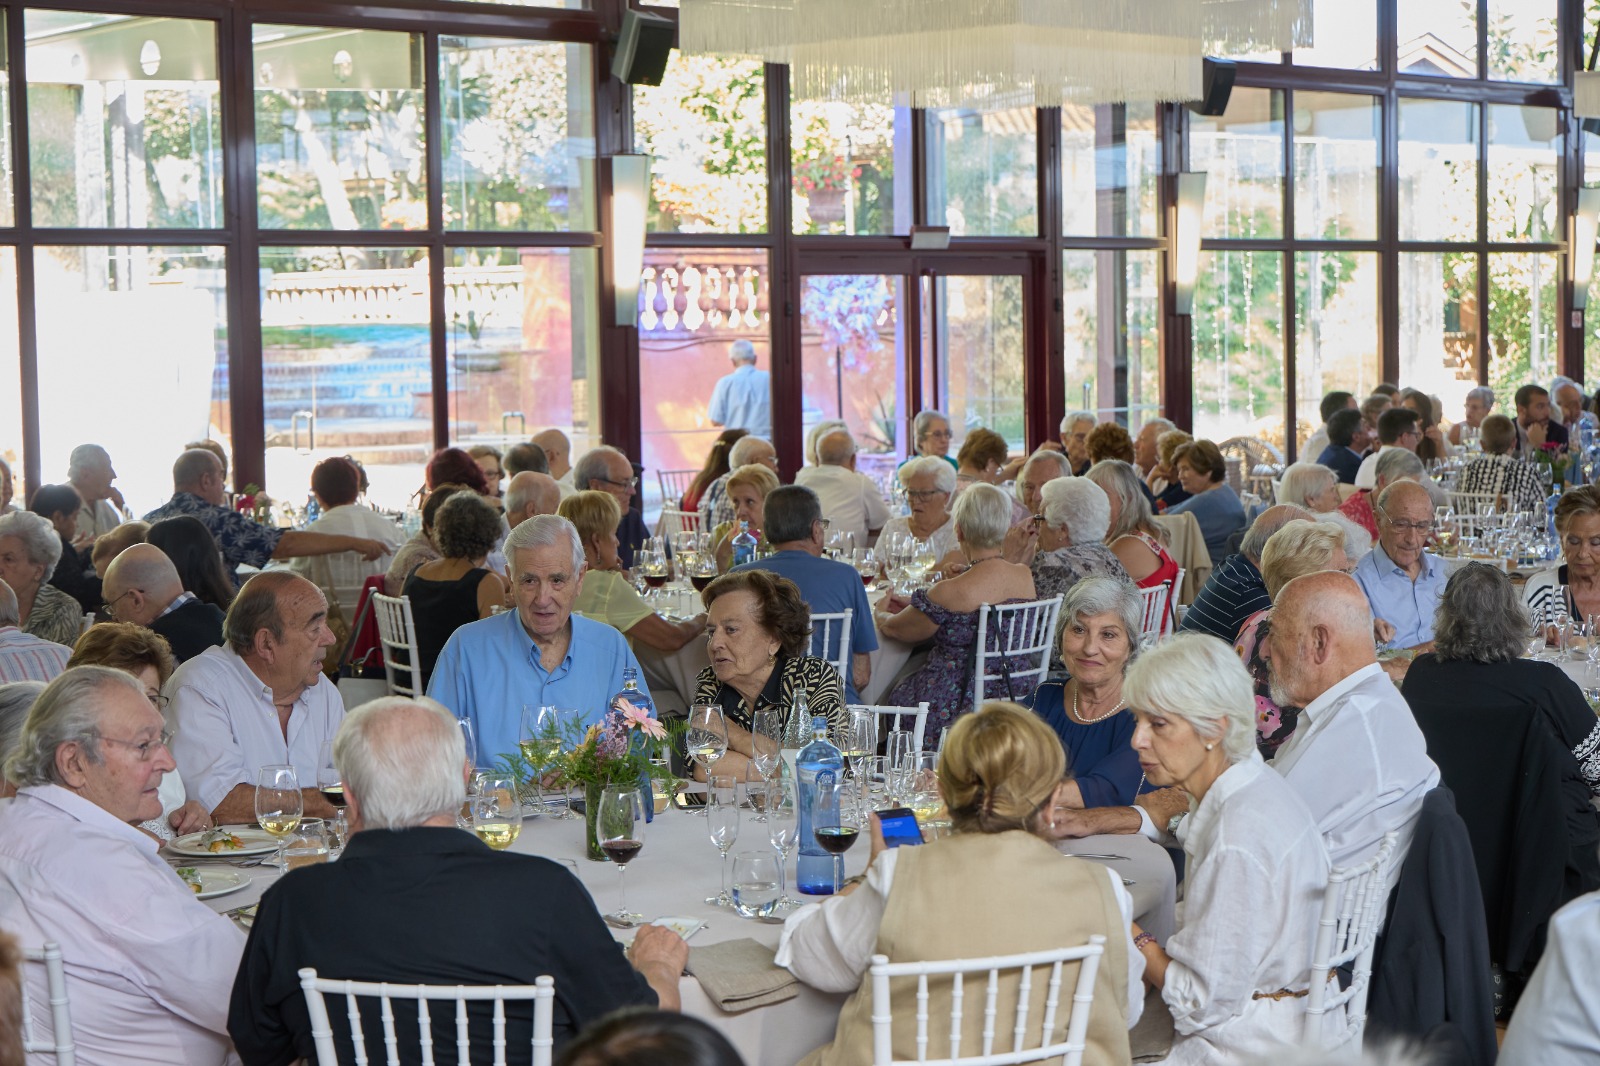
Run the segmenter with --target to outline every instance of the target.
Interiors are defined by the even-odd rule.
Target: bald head
[[[540,447],[546,455],[549,475],[558,479],[564,476],[571,468],[571,444],[566,435],[558,429],[550,428],[541,431],[533,436],[532,442]]]
[[[856,453],[856,445],[851,435],[845,430],[837,430],[824,435],[817,443],[817,456],[820,465],[841,466],[849,466]]]
[[[154,545],[139,543],[129,547],[116,556],[107,568],[103,583],[104,602],[111,604],[115,620],[147,625],[163,612],[184,591],[179,574],[170,558]]]
[[[1305,508],[1290,504],[1281,504],[1265,509],[1253,522],[1242,541],[1240,551],[1252,564],[1259,566],[1262,552],[1268,539],[1290,521],[1299,520],[1316,521],[1315,516]]]
[[[560,501],[560,490],[556,481],[547,474],[530,471],[524,471],[513,476],[508,484],[505,500],[506,519],[512,529],[527,519],[539,514],[554,514]]]
[[[1353,578],[1340,572],[1326,571],[1300,577],[1286,584],[1273,604],[1269,669],[1275,701],[1281,705],[1304,706],[1345,678],[1375,661],[1372,614],[1365,595]]]

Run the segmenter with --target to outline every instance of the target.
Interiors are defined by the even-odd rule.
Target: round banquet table
[[[674,917],[704,920],[707,924],[689,939],[690,947],[749,937],[775,951],[783,926],[740,919],[734,912],[702,902],[719,888],[721,859],[706,834],[704,821],[692,813],[670,809],[644,828],[645,848],[627,869],[629,907],[652,918]],[[693,977],[684,976],[680,983],[683,1011],[708,1021],[725,1034],[751,1066],[788,1066],[831,1039],[846,996],[820,992],[801,984],[794,999],[737,1013],[727,1013],[716,1006]],[[1064,852],[1124,856],[1100,861],[1135,883],[1129,886],[1136,921],[1164,942],[1174,932],[1175,880],[1172,862],[1164,849],[1141,836],[1096,836],[1063,842]],[[527,821],[512,851],[574,861],[580,878],[602,912],[617,909],[619,879],[612,863],[588,861],[582,854],[582,819],[558,820],[545,817]],[[249,887],[204,901],[217,912],[230,912],[254,902],[281,873],[270,866],[243,869],[253,877]],[[764,827],[746,810],[740,838],[730,855],[768,847]],[[846,876],[863,872],[869,849],[859,845],[845,855]],[[791,854],[787,874],[789,889],[793,896],[795,855]],[[618,941],[632,941],[632,931],[615,930]],[[204,860],[172,860],[184,864],[208,865]]]

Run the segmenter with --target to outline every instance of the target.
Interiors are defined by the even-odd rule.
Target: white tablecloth
[[[709,923],[690,940],[691,947],[749,937],[775,950],[782,926],[739,919],[734,913],[702,902],[719,888],[719,856],[705,833],[705,822],[694,814],[673,810],[659,817],[645,829],[646,848],[627,868],[629,907],[650,917],[691,917]],[[685,976],[679,985],[684,1011],[709,1021],[725,1034],[751,1066],[787,1066],[832,1038],[844,996],[827,994],[802,986],[794,1000],[737,1014],[724,1013],[711,1002],[695,979]],[[1175,880],[1171,862],[1164,849],[1139,836],[1102,836],[1067,842],[1063,851],[1124,855],[1127,859],[1104,862],[1135,884],[1129,886],[1136,921],[1164,941],[1174,929]],[[603,912],[618,906],[617,868],[583,858],[581,818],[563,821],[544,818],[527,822],[512,850],[575,861],[579,876]],[[215,911],[229,911],[255,901],[280,874],[271,867],[255,867],[248,888],[206,901]],[[747,811],[739,840],[732,852],[769,849],[764,827]],[[847,876],[864,871],[869,849],[860,844],[844,856]],[[796,895],[793,886],[795,856],[791,854],[788,875],[791,895]],[[617,939],[631,941],[632,933],[618,930]]]

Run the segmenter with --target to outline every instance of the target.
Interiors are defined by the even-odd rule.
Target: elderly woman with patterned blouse
[[[1041,488],[1042,522],[1036,522],[1036,537],[1008,538],[1008,560],[1030,565],[1037,598],[1046,599],[1066,592],[1082,579],[1095,576],[1131,581],[1126,569],[1104,542],[1111,520],[1111,504],[1104,490],[1085,476],[1052,480]]]
[[[1314,935],[1329,869],[1321,834],[1307,806],[1283,777],[1266,766],[1257,751],[1251,678],[1225,643],[1204,634],[1179,634],[1141,656],[1129,669],[1124,691],[1137,722],[1132,742],[1151,785],[1180,787],[1192,799],[1183,842],[1186,857],[1185,900],[1179,928],[1164,945],[1133,924],[1134,942],[1144,957],[1146,981],[1160,992],[1173,1020],[1176,1035],[1166,1063],[1175,1066],[1240,1062],[1301,1040]]]
[[[71,647],[82,631],[84,614],[82,607],[73,597],[48,583],[60,558],[63,543],[48,518],[26,511],[14,511],[0,517],[0,578],[11,587],[17,598],[22,632]]]
[[[798,693],[806,694],[811,715],[823,715],[833,726],[844,715],[844,697],[841,676],[829,661],[808,654],[811,645],[809,608],[793,581],[764,570],[747,570],[727,574],[713,581],[702,593],[707,612],[707,649],[711,664],[699,673],[693,704],[716,704],[723,710],[729,733],[727,754],[716,765],[717,773],[744,779],[753,752],[751,735],[756,711],[776,707],[785,725]],[[695,774],[704,774],[697,764]]]

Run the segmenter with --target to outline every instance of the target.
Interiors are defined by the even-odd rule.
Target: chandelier
[[[790,66],[792,91],[797,98],[942,106],[998,96],[1032,106],[1199,99],[1202,56],[1227,55],[1286,50],[1310,44],[1311,0],[681,0],[680,47],[685,53],[745,56]]]

